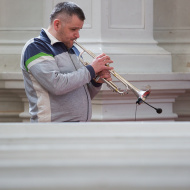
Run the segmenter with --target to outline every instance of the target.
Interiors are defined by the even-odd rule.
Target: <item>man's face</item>
[[[85,21],[81,21],[76,15],[73,15],[69,20],[69,22],[65,22],[63,21],[61,22],[61,26],[57,32],[57,38],[67,46],[67,48],[71,48],[73,45],[73,41],[80,37],[79,33],[80,29],[82,29],[84,22]]]

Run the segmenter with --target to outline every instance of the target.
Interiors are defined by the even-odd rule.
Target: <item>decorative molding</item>
[[[26,32],[31,31],[40,31],[42,27],[10,27],[8,28],[4,27],[0,27],[0,31],[14,32],[17,31],[28,31]]]
[[[138,120],[156,120],[175,120],[177,116],[172,110],[172,106],[176,98],[180,95],[184,94],[186,90],[190,90],[190,75],[182,73],[153,74],[144,74],[127,74],[121,75],[132,84],[139,89],[145,90],[146,85],[150,85],[152,90],[150,95],[147,101],[156,107],[160,107],[164,109],[163,114],[157,115],[154,111],[152,114],[152,109],[143,104],[139,106],[138,111]],[[134,113],[136,98],[137,98],[130,90],[128,95],[122,97],[117,94],[110,91],[106,85],[103,85],[101,92],[97,95],[93,101],[93,115],[92,120],[103,120],[101,121],[112,120],[122,121],[126,120],[134,120]],[[0,73],[0,88],[4,89],[4,93],[12,94],[16,94],[20,98],[22,103],[24,107],[24,112],[18,113],[20,117],[23,121],[27,121],[29,118],[27,101],[24,90],[24,85],[22,75],[21,73]],[[123,89],[123,85],[117,80],[113,77],[113,81],[119,88]],[[143,108],[147,110],[147,113],[143,112]],[[128,113],[123,114],[123,110]],[[115,110],[116,105],[118,109]],[[7,119],[8,121],[8,114]]]
[[[190,27],[154,27],[154,31],[161,31],[174,30],[176,31],[181,30],[190,30]]]
[[[21,27],[23,26],[19,27],[18,25],[15,27],[9,26],[11,27],[3,27],[5,26],[0,27],[0,31],[11,31],[9,32],[18,31],[36,31],[41,30],[42,27],[47,27],[49,23],[49,16],[52,6],[52,5],[49,0],[43,0],[42,5],[42,18],[39,18],[38,21],[41,20],[41,24],[39,26],[35,26],[33,27],[31,26],[35,24],[32,22],[30,27]],[[15,12],[13,11],[12,11],[10,12],[9,13],[9,14],[13,13],[13,16],[15,13],[15,19],[17,19],[17,16]],[[35,5],[38,6],[39,6],[39,4],[39,3]],[[26,6],[28,2],[26,0]],[[3,15],[1,16],[5,17],[5,15]],[[23,10],[22,6],[21,9],[22,10]],[[24,4],[23,6],[25,6]],[[14,10],[14,6],[13,9]]]
[[[144,3],[145,4],[144,0],[124,0],[116,1],[110,0],[108,3],[109,10],[108,11],[108,27],[111,29],[144,29],[145,27],[145,7]],[[130,4],[133,3],[133,6],[136,2],[136,5],[140,5],[141,2],[141,19],[139,19],[140,23],[141,24],[135,24],[133,19],[133,24],[127,24],[127,22],[125,26],[124,21],[122,24],[118,24],[118,22],[116,23],[112,23],[113,19],[112,21],[112,16],[115,17],[119,16],[118,15],[114,15],[113,12],[109,12],[111,11],[113,7],[111,6],[114,6],[114,2],[115,3],[119,4],[119,2],[123,1],[124,2],[120,3],[120,6],[123,8],[124,5],[125,7],[125,3],[130,2]],[[124,15],[124,12],[121,19],[125,17],[131,17],[131,15]],[[116,18],[119,19],[119,18],[120,17]],[[119,10],[118,11],[119,13]]]
[[[173,105],[177,97],[184,94],[186,91],[186,89],[190,89],[190,75],[186,74],[173,73],[169,74],[129,74],[121,75],[128,81],[137,88],[141,90],[145,90],[145,85],[151,85],[151,93],[147,100],[148,103],[157,108],[163,108],[163,114],[158,114],[148,106],[144,104],[139,105],[136,119],[140,121],[149,121],[153,120],[158,121],[166,121],[177,120],[177,114],[173,110]],[[117,93],[111,92],[107,86],[103,85],[101,92],[99,93],[93,101],[93,112],[92,121],[135,121],[135,103],[137,98],[129,89],[129,94],[122,96],[118,95]],[[112,81],[119,87],[117,88],[123,89],[122,83],[115,79]]]

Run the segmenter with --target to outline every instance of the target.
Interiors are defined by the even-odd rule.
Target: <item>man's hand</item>
[[[107,80],[108,81],[112,81],[111,75],[109,71],[108,70],[104,70],[102,71],[97,74],[100,78],[98,81],[95,82],[99,83],[103,83],[105,82],[101,79],[103,78]]]
[[[108,55],[107,55],[103,53],[101,54],[95,58],[91,64],[91,65],[93,68],[96,74],[97,74],[104,70],[112,70],[113,68],[114,67],[110,67],[109,64],[112,63],[113,63],[113,62]]]

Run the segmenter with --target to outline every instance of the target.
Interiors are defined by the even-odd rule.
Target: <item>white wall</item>
[[[184,109],[178,109],[179,105],[183,108],[187,98],[182,98],[187,96],[186,91],[190,89],[189,64],[189,27],[188,12],[187,8],[189,4],[188,0],[128,0],[72,0],[82,7],[86,15],[86,19],[83,30],[81,30],[79,42],[86,47],[96,53],[106,52],[114,61],[113,65],[116,71],[126,78],[130,82],[140,89],[145,89],[149,84],[151,87],[151,94],[147,101],[155,106],[163,108],[163,113],[158,115],[150,108],[144,104],[139,106],[137,120],[176,120],[179,115],[184,116]],[[38,36],[42,27],[47,27],[49,22],[49,15],[54,5],[61,1],[55,0],[0,0],[0,93],[1,91],[0,100],[5,102],[0,105],[0,121],[12,120],[23,121],[28,120],[28,103],[25,95],[21,72],[19,66],[21,50],[25,42],[32,37]],[[136,96],[132,93],[122,97],[113,93],[105,86],[99,94],[93,101],[93,120],[100,121],[123,121],[134,120]],[[187,106],[185,107],[186,118],[189,118],[190,112]],[[115,79],[112,80],[122,88],[124,87]],[[18,106],[13,106],[12,101]],[[177,104],[174,103],[177,99]]]
[[[190,24],[189,13],[190,1],[188,0],[154,0],[154,36],[157,41],[158,41],[160,46],[161,46],[172,54],[172,68],[173,72],[190,72]]]

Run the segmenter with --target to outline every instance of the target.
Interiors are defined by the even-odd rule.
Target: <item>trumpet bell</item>
[[[138,92],[139,96],[137,102],[136,103],[140,105],[143,101],[144,102],[149,95],[150,93],[150,89],[149,89],[145,91],[142,91]]]

